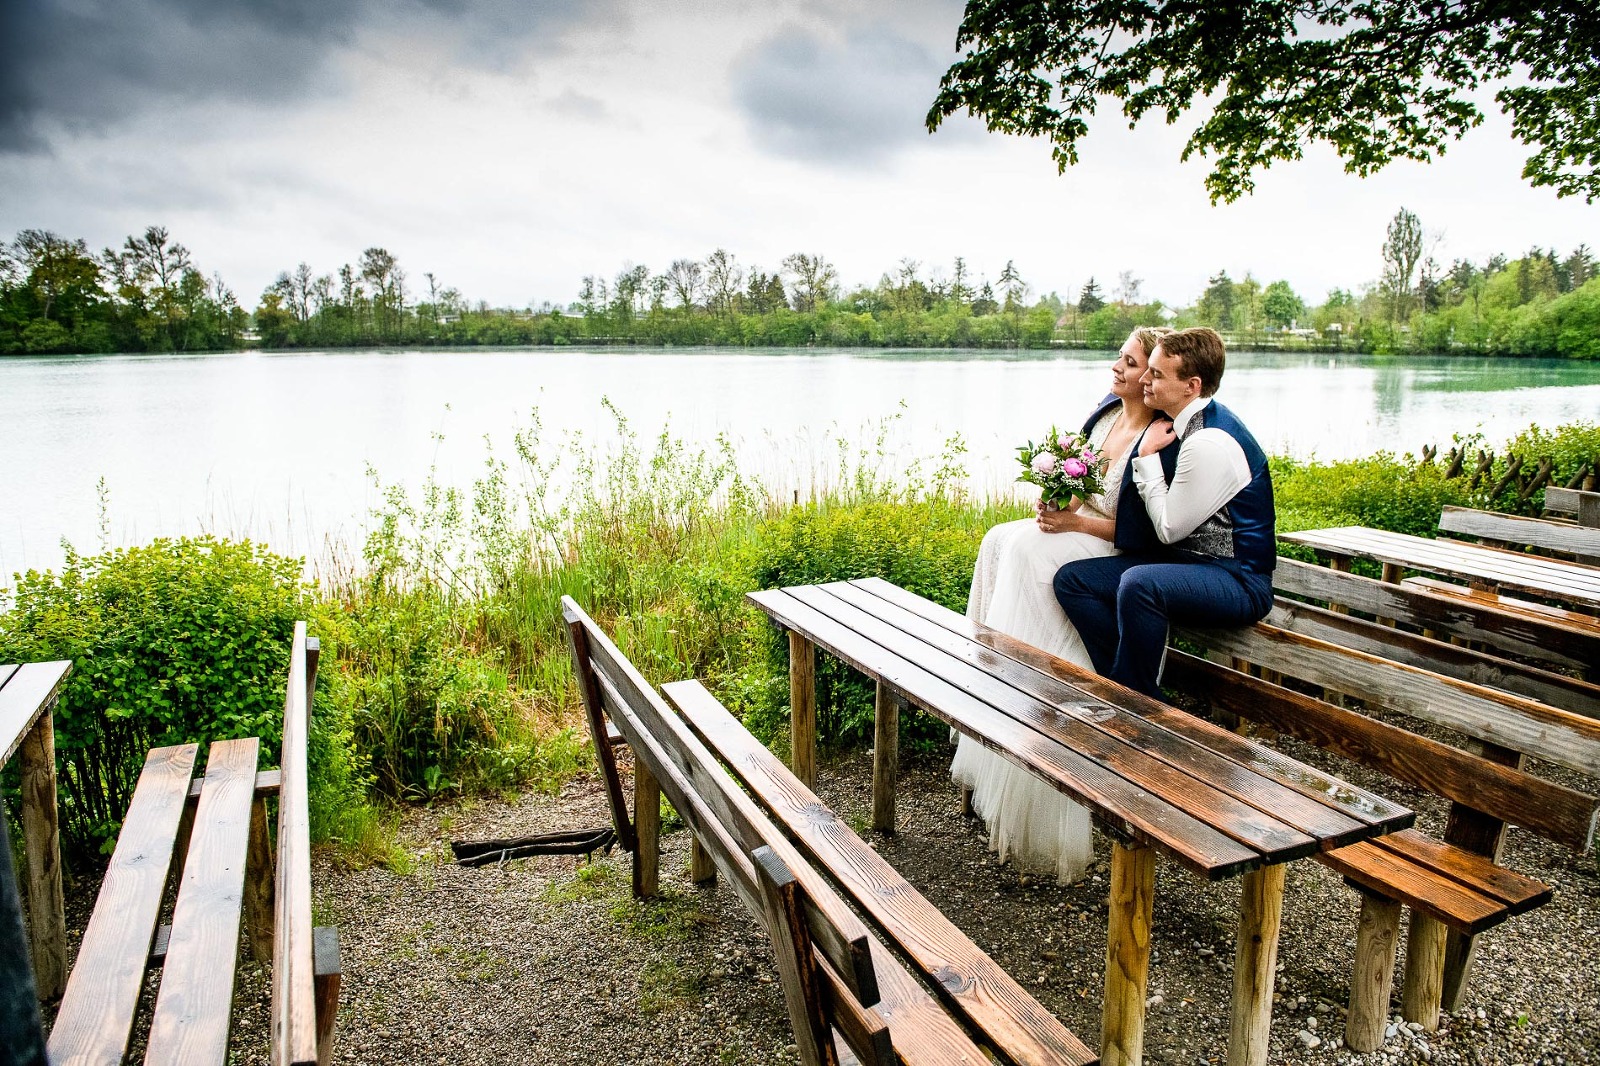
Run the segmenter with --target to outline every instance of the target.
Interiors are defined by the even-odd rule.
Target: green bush
[[[906,502],[874,500],[843,506],[812,505],[796,508],[765,524],[757,533],[751,579],[759,589],[878,576],[958,611],[965,607],[978,546],[991,517],[986,508],[968,506],[941,496]],[[768,623],[754,629],[752,667],[730,682],[728,695],[744,712],[746,724],[767,742],[781,741],[788,723],[787,644]],[[818,737],[823,743],[838,748],[870,740],[874,719],[874,686],[856,671],[823,654],[817,665]],[[944,725],[919,713],[901,720],[905,741],[914,747],[931,747],[946,735]]]
[[[86,558],[70,552],[61,573],[28,571],[8,595],[10,611],[0,615],[0,661],[72,660],[74,665],[54,714],[65,852],[76,857],[107,850],[115,836],[148,747],[193,742],[206,745],[216,739],[257,736],[263,740],[262,765],[277,765],[292,624],[310,607],[300,580],[300,564],[252,544],[203,537],[166,540]],[[321,738],[324,753],[338,727]]]

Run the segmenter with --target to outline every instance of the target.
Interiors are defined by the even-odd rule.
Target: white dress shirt
[[[1166,482],[1158,453],[1133,458],[1133,479],[1159,539],[1166,545],[1181,542],[1205,521],[1224,507],[1251,479],[1248,463],[1240,444],[1229,434],[1220,428],[1201,428],[1184,438],[1187,427],[1212,400],[1208,397],[1193,401],[1174,418],[1174,430],[1182,441],[1172,482]]]

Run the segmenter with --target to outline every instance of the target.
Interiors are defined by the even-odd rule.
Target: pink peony
[[[1087,473],[1088,468],[1086,463],[1079,459],[1074,458],[1070,458],[1062,461],[1062,470],[1069,477],[1077,478],[1082,476]]]
[[[1085,448],[1081,454],[1082,460],[1086,463],[1092,464],[1096,462],[1097,458],[1096,454],[1091,449]]]
[[[1067,434],[1058,435],[1057,446],[1063,450],[1070,450],[1075,442],[1075,436]]]
[[[1056,458],[1047,451],[1041,451],[1032,458],[1031,465],[1033,472],[1040,476],[1047,476],[1056,470]]]

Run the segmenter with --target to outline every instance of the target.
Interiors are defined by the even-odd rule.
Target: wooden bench
[[[1447,505],[1442,508],[1439,524],[1440,532],[1474,537],[1487,546],[1524,545],[1541,551],[1561,553],[1592,565],[1600,560],[1600,529],[1563,522],[1532,518]]]
[[[633,854],[634,892],[647,897],[659,889],[659,796],[664,794],[695,835],[694,878],[721,875],[766,929],[773,944],[801,1059],[806,1065],[850,1061],[851,1054],[866,1063],[986,1063],[988,1050],[1007,1063],[1094,1063],[1094,1055],[938,912],[878,860],[876,874],[893,878],[895,906],[875,896],[870,904],[845,886],[880,930],[870,933],[819,871],[829,864],[803,855],[692,731],[573,600],[562,599],[579,687],[620,842]],[[671,688],[675,700],[722,742],[759,746],[700,686],[685,682]],[[874,853],[819,803],[809,811],[843,853],[862,859]],[[606,727],[609,719],[634,758],[634,803],[631,817]],[[932,994],[897,959],[879,935],[918,965],[933,986]]]
[[[1502,656],[1508,655],[1562,671],[1583,674],[1600,660],[1600,622],[1582,613],[1508,598],[1429,578],[1407,578],[1399,582],[1380,581],[1313,564],[1280,557],[1273,578],[1275,591],[1327,604],[1331,609],[1357,612],[1374,618],[1406,625],[1441,638],[1466,641]]]
[[[1600,492],[1587,491],[1578,489],[1549,487],[1545,491],[1544,507],[1547,516],[1554,515],[1573,521],[1580,526],[1591,528],[1600,528]]]
[[[307,1066],[330,1061],[340,978],[336,930],[312,928],[306,743],[319,644],[296,623],[288,675],[280,770],[258,770],[259,739],[214,741],[210,746],[203,780],[191,780],[199,748],[195,743],[153,749],[147,756],[50,1034],[48,1048],[52,1064],[121,1062],[127,1055],[147,971],[161,971],[149,1027],[145,1062],[222,1064],[228,1060],[236,967],[242,919],[254,957],[271,963],[270,1061],[276,1066]],[[266,800],[276,794],[278,809],[276,855],[268,837]],[[159,924],[169,879],[177,886],[169,924]]]
[[[14,756],[19,759],[20,811],[26,867],[28,919],[33,977],[39,999],[52,1000],[59,996],[66,982],[67,952],[64,899],[59,848],[59,828],[53,712],[60,689],[71,669],[70,661],[0,665],[0,767],[7,765]]]
[[[1322,853],[1317,857],[1364,892],[1346,1041],[1356,1050],[1371,1051],[1380,1042],[1387,1017],[1400,905],[1413,908],[1401,1009],[1405,1018],[1435,1028],[1441,1006],[1455,1011],[1464,995],[1476,934],[1552,898],[1548,887],[1499,865],[1509,823],[1582,853],[1593,846],[1600,799],[1527,772],[1528,755],[1600,778],[1600,720],[1264,623],[1240,630],[1175,629],[1174,637],[1204,648],[1211,662],[1170,647],[1165,682],[1221,711],[1267,725],[1445,799],[1451,804],[1442,842],[1412,830]],[[1458,747],[1222,665],[1230,661],[1356,697],[1372,708],[1404,714],[1463,735]]]
[[[1600,719],[1600,686],[1572,676],[1433,638],[1438,629],[1429,626],[1421,635],[1398,628],[1395,618],[1383,615],[1386,600],[1401,600],[1399,610],[1409,624],[1420,614],[1407,599],[1419,599],[1419,594],[1366,578],[1290,560],[1281,560],[1273,581],[1276,589],[1321,600],[1327,608],[1278,596],[1265,622],[1287,630],[1476,684],[1508,692]],[[1470,626],[1457,624],[1453,628],[1465,639],[1484,635]],[[1600,629],[1597,625],[1592,642],[1600,655]],[[1374,616],[1369,620],[1349,613],[1352,608]],[[1556,627],[1540,623],[1543,632]],[[1447,600],[1443,606],[1446,611],[1453,605]]]

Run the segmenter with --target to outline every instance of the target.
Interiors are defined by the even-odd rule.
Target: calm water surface
[[[3,358],[0,367],[0,586],[18,569],[59,566],[63,537],[81,550],[128,543],[203,530],[262,538],[284,553],[317,555],[328,541],[357,545],[375,496],[365,471],[415,487],[435,464],[442,480],[466,486],[482,471],[486,436],[501,456],[537,408],[550,442],[576,432],[602,448],[615,440],[607,397],[648,443],[665,427],[694,443],[726,433],[738,446],[741,464],[776,492],[806,491],[826,478],[840,437],[869,446],[890,417],[890,473],[921,456],[934,457],[953,433],[964,437],[974,487],[1009,492],[1016,445],[1057,423],[1075,426],[1106,389],[1110,354],[851,350],[473,350]],[[1233,353],[1220,398],[1243,416],[1268,451],[1327,458],[1410,451],[1478,430],[1497,444],[1529,424],[1600,419],[1600,363]],[[102,532],[96,485],[105,478],[108,527]]]

